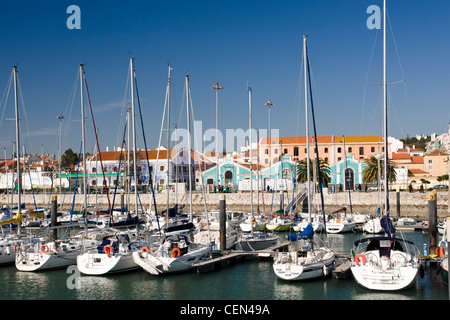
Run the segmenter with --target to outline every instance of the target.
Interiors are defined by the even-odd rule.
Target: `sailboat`
[[[304,280],[322,277],[330,275],[336,264],[336,257],[334,252],[326,246],[316,248],[315,243],[313,240],[314,232],[311,222],[298,236],[295,234],[289,236],[290,246],[288,252],[280,252],[275,256],[273,264],[273,269],[277,277],[283,280],[295,281],[296,280]],[[309,73],[309,61],[307,53],[307,44],[306,40],[307,36],[303,36],[303,48],[305,75],[305,95],[306,125],[307,147],[307,160],[309,160],[309,140],[308,117],[308,92],[307,73]],[[311,218],[310,183],[310,176],[309,161],[307,161],[307,171],[308,213]],[[322,211],[324,206],[320,175],[319,169],[319,181],[322,199]],[[312,103],[311,85],[309,77],[309,82],[311,101]],[[318,159],[318,149],[316,144],[316,155]],[[313,114],[313,122],[315,123]]]
[[[249,141],[250,166],[251,204],[251,215],[249,223],[250,229],[246,229],[244,224],[240,222],[240,227],[243,232],[241,232],[238,239],[236,243],[236,249],[244,251],[249,251],[262,250],[275,245],[279,242],[279,237],[274,234],[257,231],[258,226],[257,221],[254,215],[253,204],[253,175],[252,168],[253,170],[252,154],[251,150],[252,146],[252,89],[248,87],[249,99],[249,130],[250,134]]]
[[[359,285],[369,290],[390,291],[402,290],[414,286],[421,266],[420,259],[420,253],[413,243],[407,240],[395,237],[395,229],[389,216],[388,160],[387,107],[387,85],[386,52],[386,0],[383,0],[383,7],[383,87],[384,109],[384,181],[385,203],[385,212],[381,219],[381,224],[385,232],[386,236],[373,236],[355,241],[352,252],[353,258],[351,262],[351,271],[354,278]]]
[[[84,249],[95,248],[99,243],[99,239],[90,239],[80,235],[71,238],[66,240],[61,240],[57,239],[55,230],[53,235],[49,241],[41,245],[39,244],[29,248],[23,246],[19,246],[17,252],[15,262],[16,268],[21,271],[39,271],[62,268],[75,264],[78,255],[82,253]],[[83,65],[80,65],[79,70],[81,98],[82,132],[83,158],[86,160],[84,144],[85,146],[84,99],[83,89],[84,71]],[[86,200],[86,170],[84,167],[84,196]],[[86,209],[86,201],[83,203],[85,204],[84,209]],[[57,228],[57,226],[52,226],[52,228]]]
[[[162,238],[157,246],[149,245],[142,248],[142,250],[133,252],[133,261],[145,271],[153,275],[170,274],[175,273],[186,272],[193,269],[192,265],[206,260],[210,258],[211,248],[210,243],[204,244],[190,241],[187,235],[183,234],[178,234],[166,235],[162,234]],[[189,136],[188,143],[188,148],[190,153],[191,147],[190,122],[190,96],[189,75],[186,75],[186,94],[187,114],[188,132]],[[172,69],[169,65],[169,79],[166,94],[170,96],[171,72]],[[191,204],[190,211],[190,217],[192,222],[193,213]],[[189,174],[191,171],[192,164],[189,160]],[[191,178],[188,183],[191,184]],[[188,186],[191,190],[191,185]]]
[[[146,244],[138,240],[138,230],[136,230],[135,240],[131,238],[134,236],[131,232],[125,231],[121,232],[117,231],[112,232],[104,238],[102,243],[97,247],[86,251],[78,256],[76,260],[77,267],[81,273],[89,275],[99,275],[122,272],[138,269],[140,268],[134,261],[132,253],[141,249]],[[137,179],[136,148],[135,103],[134,99],[135,79],[134,58],[130,58],[130,75],[132,124],[133,134],[133,156],[135,189],[134,187],[136,215],[137,217],[138,210]]]
[[[353,219],[353,215],[351,201],[351,194],[350,189],[346,180],[345,184],[347,190],[348,188],[350,205],[351,216],[347,216],[346,211],[346,206],[330,214],[337,214],[333,217],[327,221],[327,232],[335,234],[352,232],[356,225],[355,221]],[[345,168],[347,168],[347,158],[345,154],[345,137],[343,137],[343,142],[344,158]]]
[[[9,218],[6,214],[0,222],[1,233],[0,242],[0,265],[4,265],[13,264],[15,260],[18,247],[27,247],[41,242],[44,239],[30,235],[22,235],[22,223],[23,221],[22,210],[25,206],[21,203],[22,183],[20,160],[20,135],[19,118],[18,95],[18,75],[17,66],[13,66],[12,75],[14,82],[15,104],[16,143],[17,167],[17,208],[7,208],[8,214],[14,214],[13,218]],[[6,232],[4,225],[9,225],[17,228],[17,232],[15,233],[11,230]]]
[[[362,227],[363,231],[364,232],[372,234],[377,234],[385,232],[381,225],[381,218],[377,216],[371,216],[365,221]]]

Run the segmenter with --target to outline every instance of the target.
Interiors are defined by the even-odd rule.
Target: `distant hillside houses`
[[[449,126],[448,132],[440,135],[433,134],[431,138],[431,141],[427,143],[426,148],[427,152],[431,152],[437,150],[450,152],[450,123]]]

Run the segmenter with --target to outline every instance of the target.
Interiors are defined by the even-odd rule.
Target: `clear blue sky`
[[[364,83],[381,83],[381,31],[375,43],[377,31],[366,28],[367,7],[374,4],[382,7],[382,0],[309,0],[169,1],[61,1],[0,1],[0,96],[5,91],[14,64],[18,66],[27,119],[21,122],[25,139],[27,152],[42,152],[56,154],[59,144],[59,121],[55,118],[61,113],[68,117],[73,87],[80,63],[84,62],[101,148],[117,146],[122,132],[125,93],[130,56],[134,56],[149,148],[156,148],[159,136],[164,103],[168,62],[173,68],[172,126],[181,113],[180,127],[186,126],[183,98],[185,74],[189,73],[195,117],[203,122],[203,129],[215,128],[215,94],[211,87],[217,80],[224,87],[219,96],[220,129],[248,129],[248,102],[247,85],[253,88],[253,127],[268,128],[268,112],[264,104],[269,98],[276,104],[271,113],[271,127],[280,129],[280,136],[304,135],[305,131],[303,94],[298,88],[301,74],[302,36],[307,33],[313,79],[317,131],[319,135],[366,135],[381,134],[380,87]],[[450,30],[450,2],[445,0],[419,1],[396,0],[387,2],[396,47],[389,29],[388,50],[389,82],[406,81],[390,86],[389,133],[399,139],[409,135],[447,132],[450,118],[450,71],[448,34]],[[79,95],[78,91],[69,119],[64,120],[63,150],[70,147],[78,153],[81,141]],[[10,156],[14,137],[13,122],[5,119],[14,117],[12,92],[9,97],[1,128],[0,145]],[[68,30],[66,8],[73,3],[81,8],[81,30]],[[92,123],[88,121],[88,153],[93,151]]]

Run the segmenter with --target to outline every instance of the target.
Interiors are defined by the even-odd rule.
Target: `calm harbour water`
[[[194,272],[184,274],[156,277],[140,270],[120,274],[103,276],[80,276],[80,289],[68,289],[67,281],[72,274],[62,270],[29,273],[17,271],[14,265],[0,268],[1,279],[0,300],[66,300],[70,301],[93,300],[179,300],[187,301],[202,300],[259,300],[281,300],[285,301],[306,300],[449,300],[448,286],[442,284],[436,273],[436,266],[426,263],[424,278],[418,278],[416,287],[407,290],[393,293],[389,292],[372,292],[358,286],[353,279],[339,280],[331,277],[303,282],[287,282],[277,279],[272,269],[271,258],[262,258],[243,261],[209,273],[201,274]],[[365,235],[350,233],[329,235],[330,246],[340,253],[349,253],[354,241]],[[428,236],[418,232],[403,233],[407,239],[412,241],[422,250],[424,243],[428,243]]]

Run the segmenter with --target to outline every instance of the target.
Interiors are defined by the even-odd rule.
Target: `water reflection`
[[[352,300],[404,300],[417,300],[414,297],[403,293],[397,292],[393,293],[389,292],[369,292],[367,293],[362,293],[364,294],[359,293],[352,295]]]
[[[25,299],[30,299],[34,300],[43,299],[47,299],[48,295],[52,293],[51,289],[52,285],[50,279],[49,274],[29,272],[21,272],[16,270],[13,278],[14,284],[14,290],[10,291],[9,292],[11,299],[24,299],[23,295],[23,291],[27,293],[27,297]]]
[[[75,293],[76,299],[81,300],[111,300],[116,298],[117,293],[119,286],[118,280],[113,278],[101,276],[98,277],[94,276],[81,276],[79,281],[80,281],[80,289],[74,289]]]

